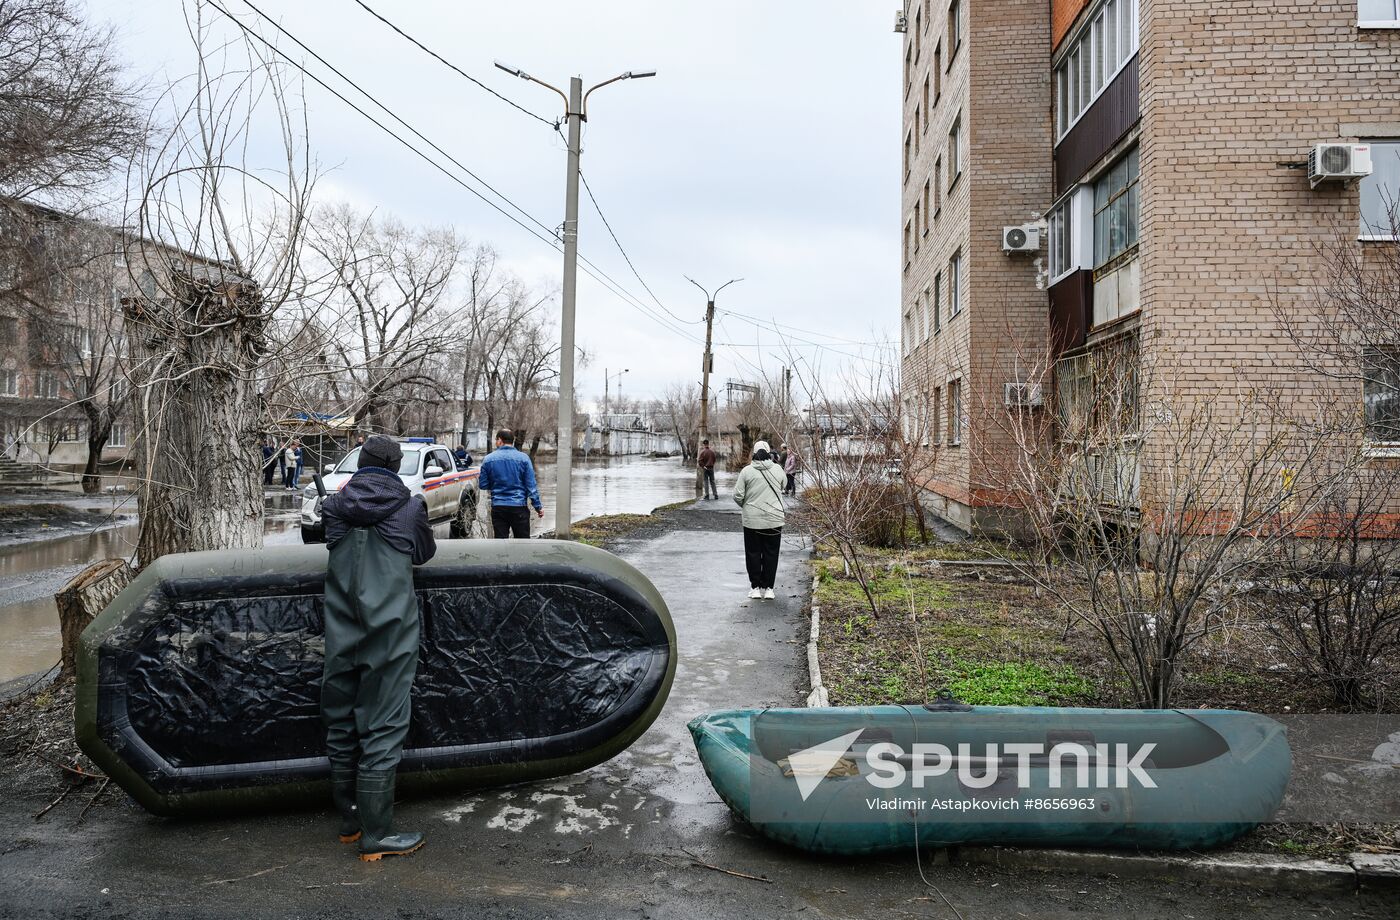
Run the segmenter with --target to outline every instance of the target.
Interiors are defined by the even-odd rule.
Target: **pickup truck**
[[[403,454],[398,474],[411,493],[423,496],[433,526],[447,525],[448,536],[455,539],[483,537],[488,534],[479,513],[481,504],[478,483],[479,469],[457,470],[451,449],[429,438],[400,438]],[[303,490],[300,517],[301,535],[304,543],[324,543],[324,527],[321,516],[321,498],[314,483]],[[337,463],[326,465],[322,481],[328,494],[337,491],[358,468],[359,448],[355,447]]]

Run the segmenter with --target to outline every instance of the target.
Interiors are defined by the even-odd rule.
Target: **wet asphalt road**
[[[19,799],[0,802],[6,834],[0,845],[0,917],[589,917],[953,917],[952,911],[920,882],[912,855],[861,860],[819,859],[769,844],[733,819],[705,780],[684,723],[710,708],[797,703],[806,680],[804,607],[810,575],[799,540],[785,543],[776,602],[747,600],[738,519],[734,513],[683,512],[673,517],[678,530],[648,534],[621,547],[620,553],[652,579],[666,597],[676,622],[681,658],[673,691],[659,721],[628,751],[606,764],[571,777],[504,790],[402,803],[399,823],[426,832],[428,845],[414,857],[365,865],[335,841],[333,819],[325,812],[180,822],[152,818],[129,803],[98,806],[78,825],[78,806],[58,808],[37,824],[30,816],[46,803]],[[965,918],[1155,917],[1385,917],[1395,905],[1349,898],[1306,899],[1261,892],[929,866],[928,872]],[[756,881],[693,865],[696,860],[769,880]]]

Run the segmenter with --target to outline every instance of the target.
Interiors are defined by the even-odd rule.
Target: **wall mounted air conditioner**
[[[1371,175],[1373,170],[1370,144],[1332,143],[1315,144],[1309,154],[1308,165],[1309,180],[1313,188],[1326,181],[1350,181]]]
[[[1028,252],[1038,251],[1040,247],[1040,226],[1033,224],[1016,226],[1008,226],[1003,228],[1003,237],[1002,248],[1005,253]]]
[[[1042,385],[1038,383],[1028,383],[1006,382],[1004,386],[1004,404],[1010,408],[1037,408],[1043,406],[1043,392]]]
[[[907,30],[907,16],[904,10],[898,10],[896,12],[894,32],[899,33],[905,33]]]

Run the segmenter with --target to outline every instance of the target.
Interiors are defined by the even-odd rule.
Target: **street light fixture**
[[[520,69],[495,61],[495,67],[516,77],[536,83],[558,94],[565,101],[565,119],[568,125],[568,151],[566,181],[566,209],[563,231],[564,252],[559,389],[557,481],[555,536],[567,540],[571,533],[571,473],[572,469],[575,324],[578,228],[578,197],[581,124],[587,119],[586,102],[588,95],[602,87],[618,81],[656,76],[656,70],[629,71],[595,85],[584,93],[581,77],[571,77],[568,94]]]
[[[605,381],[604,424],[606,425],[610,424],[608,420],[609,412],[609,385],[611,380],[615,378],[619,380],[619,398],[621,395],[621,377],[631,370],[625,368],[617,374],[609,375],[605,367]]]

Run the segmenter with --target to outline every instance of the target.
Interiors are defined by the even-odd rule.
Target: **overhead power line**
[[[517,103],[469,74],[437,53],[365,3],[360,0],[354,1],[368,13],[408,41],[464,78],[497,98],[532,118],[557,129],[558,123],[545,118]]]
[[[641,275],[623,246],[603,212],[585,176],[580,169],[579,176],[593,206],[619,251],[637,279],[659,307],[677,321],[689,324],[700,324],[704,320],[688,320],[678,315],[663,304]]]
[[[360,86],[248,0],[242,2],[409,131],[539,228],[532,228],[445,167],[293,58],[266,38],[245,24],[214,0],[209,0],[210,5],[219,11],[246,34],[256,39],[275,54],[409,150],[512,222],[556,251],[560,249],[551,229],[505,195],[497,190],[450,154],[424,135],[372,94]],[[700,340],[673,326],[665,317],[660,316],[594,264],[580,256],[580,260],[588,266],[584,271],[620,299],[671,332],[694,343]]]

